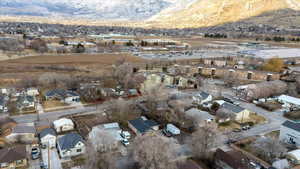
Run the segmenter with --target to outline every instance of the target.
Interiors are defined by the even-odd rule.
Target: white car
[[[131,134],[127,131],[122,131],[120,134],[122,138],[127,139],[127,140],[131,138]]]
[[[121,139],[121,143],[125,146],[127,147],[130,143],[129,142],[127,139],[123,139],[122,141]]]

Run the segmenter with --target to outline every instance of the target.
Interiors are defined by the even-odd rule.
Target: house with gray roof
[[[249,110],[237,105],[232,104],[227,102],[223,102],[223,103],[220,107],[221,110],[227,113],[231,113],[235,114],[235,121],[242,122],[250,118],[250,116],[251,112]]]
[[[56,131],[52,128],[46,128],[42,130],[39,134],[40,143],[44,146],[46,147],[53,148],[56,146]]]
[[[195,94],[194,93],[192,97],[194,102],[194,103],[201,104],[199,105],[206,103],[211,102],[213,98],[212,99],[212,95],[210,95],[210,94],[203,91],[201,91],[199,92]]]
[[[142,135],[150,131],[155,131],[159,130],[159,124],[156,122],[152,120],[149,120],[145,117],[143,116],[136,119],[128,121],[128,125],[131,130],[137,135]]]
[[[300,146],[300,123],[298,122],[287,120],[281,125],[280,130],[280,134],[279,139],[282,141],[293,145]]]
[[[61,158],[66,158],[76,156],[85,153],[85,146],[83,138],[78,134],[76,133],[69,133],[65,135],[58,138],[57,141],[57,147]]]
[[[80,96],[77,92],[63,89],[53,89],[55,90],[50,90],[45,93],[45,96],[46,100],[59,100],[66,103],[71,103],[80,102]]]
[[[190,117],[197,120],[197,121],[201,122],[210,123],[215,121],[215,117],[208,112],[199,110],[200,109],[194,108],[192,108],[190,109],[185,112],[186,116]]]
[[[24,94],[20,94],[22,95],[18,96],[17,101],[17,108],[22,111],[22,110],[26,109],[27,110],[31,109],[35,109],[35,98],[32,96],[31,96]]]

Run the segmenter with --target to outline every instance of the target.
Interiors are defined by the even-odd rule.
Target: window
[[[76,152],[78,152],[78,153],[83,151],[81,150],[83,149],[77,149]]]

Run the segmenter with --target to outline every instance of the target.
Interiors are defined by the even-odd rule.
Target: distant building
[[[192,96],[194,102],[201,105],[202,104],[212,101],[213,98],[211,97],[213,96],[208,93],[202,91],[198,93],[197,93]]]

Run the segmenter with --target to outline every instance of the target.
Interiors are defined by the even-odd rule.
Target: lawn
[[[277,102],[264,102],[266,103],[261,103],[257,104],[257,106],[269,111],[274,111],[280,109],[282,107],[281,104],[280,104]]]
[[[44,101],[42,106],[43,106],[44,109],[54,108],[58,107],[67,106],[67,104],[60,101],[55,100],[51,100],[49,101]]]

